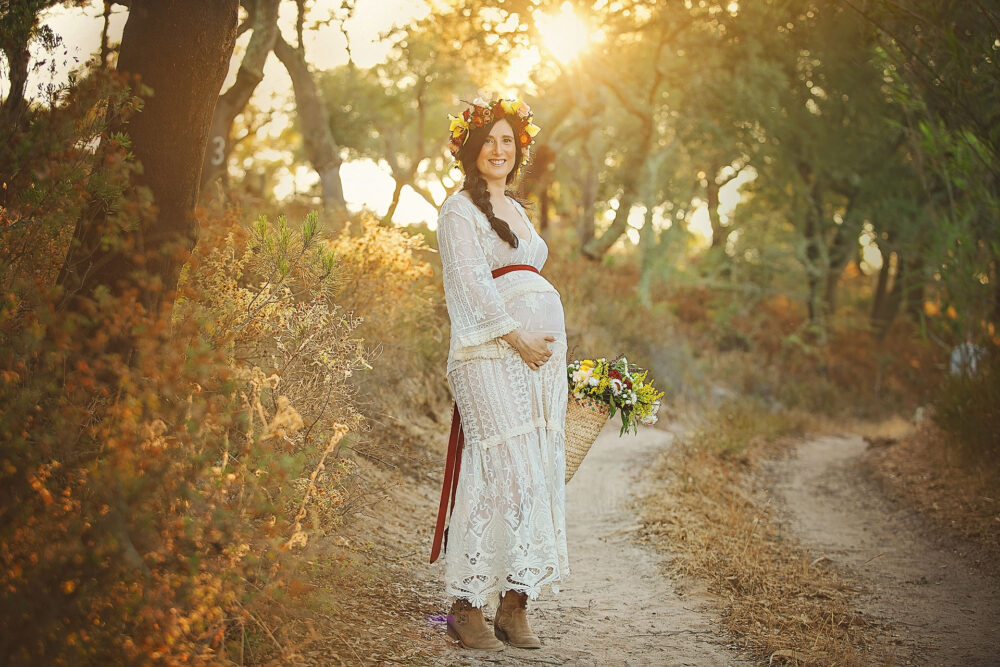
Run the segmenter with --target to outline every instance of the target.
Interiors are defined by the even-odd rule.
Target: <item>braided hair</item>
[[[498,236],[514,248],[518,248],[519,240],[508,223],[494,214],[486,181],[480,173],[476,163],[482,148],[493,126],[505,117],[500,116],[485,126],[472,129],[468,138],[458,156],[461,162],[465,175],[463,190],[468,192],[473,202],[483,213]],[[523,157],[523,149],[519,141],[515,141],[515,154],[514,161],[515,167],[505,178],[508,186],[517,177]],[[509,189],[504,193],[519,201]]]

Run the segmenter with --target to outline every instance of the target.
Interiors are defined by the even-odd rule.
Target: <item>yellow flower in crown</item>
[[[452,138],[458,137],[469,130],[469,126],[464,118],[449,114],[450,126],[450,130]]]
[[[499,99],[489,102],[477,97],[460,116],[449,115],[449,149],[457,165],[461,170],[461,163],[458,158],[460,151],[467,141],[472,129],[485,126],[500,118],[506,118],[510,124],[522,149],[523,157],[521,167],[529,162],[529,148],[534,142],[534,138],[541,129],[533,123],[533,113],[528,104],[521,99]]]

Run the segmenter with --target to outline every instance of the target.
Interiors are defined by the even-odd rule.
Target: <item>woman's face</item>
[[[496,181],[505,182],[508,175],[515,167],[516,148],[514,132],[512,127],[506,119],[501,119],[493,125],[480,151],[476,164],[481,175],[487,182]]]

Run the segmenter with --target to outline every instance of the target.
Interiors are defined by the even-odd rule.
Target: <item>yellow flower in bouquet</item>
[[[663,393],[654,388],[652,380],[648,380],[648,371],[628,362],[623,356],[610,362],[604,358],[594,360],[586,359],[569,363],[567,369],[570,393],[577,399],[590,399],[606,405],[610,411],[610,418],[619,412],[622,420],[620,436],[630,429],[636,434],[638,422],[648,426],[656,422],[658,410]]]

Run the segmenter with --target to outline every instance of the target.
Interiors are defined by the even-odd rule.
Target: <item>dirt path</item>
[[[959,554],[955,546],[932,536],[921,517],[884,499],[864,473],[862,464],[868,447],[860,437],[823,436],[801,444],[795,457],[770,465],[780,513],[787,519],[789,529],[816,558],[825,556],[854,574],[864,587],[860,600],[864,611],[900,630],[889,642],[898,644],[899,663],[947,665],[1000,665],[1000,589],[996,581],[981,574]]]
[[[648,429],[621,439],[611,427],[604,431],[567,489],[568,537],[572,572],[558,596],[549,595],[530,606],[533,626],[543,642],[543,649],[531,651],[508,647],[497,653],[470,651],[451,646],[434,664],[445,665],[518,665],[522,664],[623,665],[733,665],[741,662],[737,654],[727,647],[727,639],[699,608],[698,601],[680,597],[657,569],[658,556],[653,550],[633,543],[632,532],[639,527],[639,520],[630,505],[638,475],[656,452],[671,445],[671,435],[661,430]],[[421,575],[441,577],[441,569],[437,564]]]

